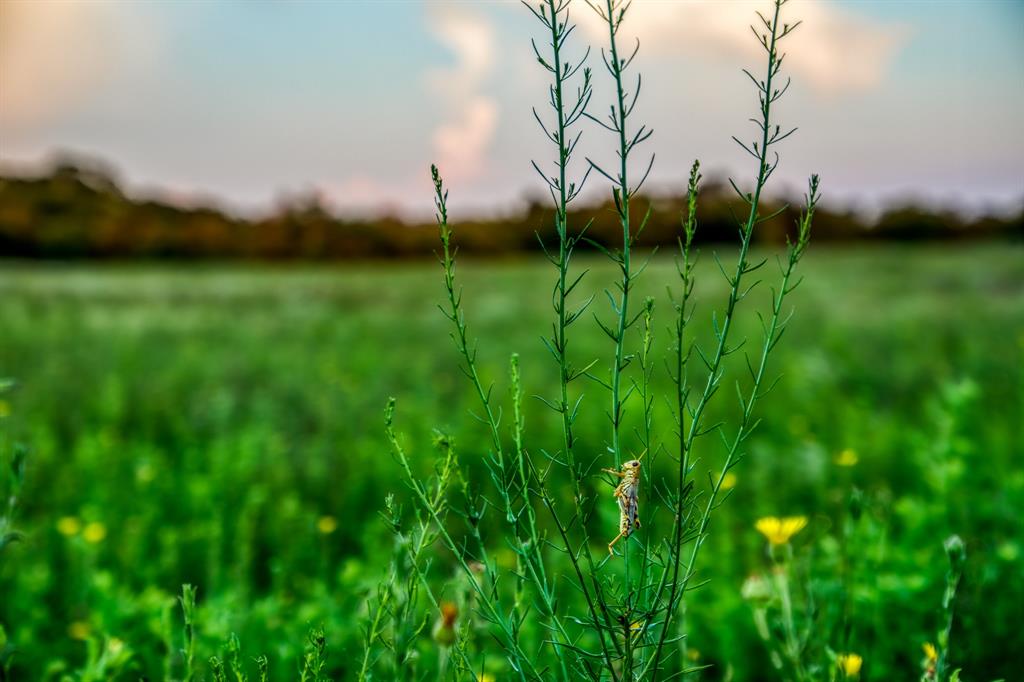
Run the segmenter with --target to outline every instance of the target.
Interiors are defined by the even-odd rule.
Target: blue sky
[[[316,191],[336,209],[391,210],[413,215],[430,212],[428,164],[436,160],[449,178],[456,211],[508,211],[539,188],[529,162],[551,157],[529,111],[546,97],[544,73],[532,59],[528,38],[543,36],[537,23],[518,2],[250,2],[4,0],[0,8],[0,158],[7,167],[39,163],[60,149],[92,155],[111,162],[134,193],[164,195],[185,203],[216,201],[238,212],[263,212],[288,195]],[[1012,0],[873,2],[792,0],[783,11],[806,22],[792,37],[787,65],[795,83],[779,109],[780,121],[801,128],[784,146],[775,190],[796,193],[809,173],[820,172],[828,198],[845,205],[871,209],[910,197],[973,210],[1019,205],[1024,189],[1024,3]],[[678,190],[694,156],[712,173],[749,177],[751,165],[729,136],[747,136],[756,101],[739,69],[759,69],[758,53],[746,25],[766,2],[683,2],[636,0],[624,31],[643,40],[637,66],[646,77],[637,119],[656,129],[648,147],[657,153],[652,187]],[[577,0],[572,13],[580,25],[570,49],[577,54],[604,39],[589,9]],[[598,160],[611,158],[614,142],[606,132],[589,124],[580,149]],[[610,84],[599,72],[594,106],[601,107]],[[590,192],[607,190],[593,181]]]

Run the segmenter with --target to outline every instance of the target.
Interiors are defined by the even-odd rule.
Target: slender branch
[[[399,442],[393,427],[393,418],[395,401],[392,397],[388,402],[385,417],[385,426],[386,436],[394,454],[405,475],[407,484],[411,487],[422,509],[432,520],[443,543],[452,554],[476,596],[483,611],[482,615],[500,630],[499,641],[508,654],[521,681],[525,681],[528,674],[530,679],[542,679],[535,667],[530,656],[521,648],[512,626],[504,616],[492,597],[491,593],[483,589],[476,575],[466,560],[463,550],[448,531],[438,509],[430,505],[431,501],[423,485],[413,472],[405,453]]]
[[[760,100],[762,139],[752,145],[758,159],[758,169],[754,191],[748,197],[749,211],[740,231],[741,241],[736,267],[732,276],[725,275],[730,286],[724,318],[721,323],[715,322],[716,347],[710,358],[705,359],[708,375],[701,395],[693,408],[687,410],[690,416],[689,429],[683,429],[684,414],[680,411],[681,444],[680,479],[676,494],[683,492],[694,440],[703,433],[702,418],[721,381],[721,365],[725,356],[734,350],[729,348],[728,341],[735,317],[736,307],[749,290],[742,289],[743,278],[759,266],[751,266],[747,261],[753,230],[758,221],[760,198],[772,167],[768,162],[771,139],[771,106],[775,100],[762,94]],[[680,577],[684,531],[682,524],[682,498],[678,499],[671,566],[672,577],[667,582],[669,590],[661,632],[654,656],[650,660],[653,680],[657,680],[664,649],[678,605],[692,577],[697,557],[705,539],[712,511],[726,474],[733,464],[737,449],[748,434],[749,421],[756,398],[768,353],[775,343],[769,336],[762,350],[762,365],[756,378],[751,399],[745,402],[740,427],[701,515],[685,573]],[[772,92],[772,80],[778,73],[782,62],[777,53],[777,42],[792,30],[792,26],[781,26],[778,20],[783,0],[775,0],[772,21],[761,18],[768,33],[757,34],[767,53],[767,74],[764,80],[764,92]],[[770,331],[774,333],[780,307],[788,286],[788,279],[806,245],[814,204],[817,200],[817,177],[812,180],[805,223],[808,233],[804,233],[802,222],[800,241],[790,249],[790,267],[784,275],[782,287],[774,303]]]
[[[632,270],[631,251],[636,236],[631,229],[630,201],[640,186],[632,187],[629,180],[629,157],[637,145],[649,138],[653,132],[642,126],[631,134],[628,127],[628,118],[636,103],[640,84],[632,97],[627,94],[624,83],[624,75],[639,49],[639,41],[628,58],[621,58],[617,36],[630,3],[620,0],[604,0],[603,7],[589,0],[588,4],[604,20],[607,27],[608,51],[602,50],[602,57],[615,86],[615,100],[610,110],[609,123],[597,122],[617,135],[619,167],[615,176],[591,161],[591,166],[613,183],[612,193],[622,232],[622,250],[610,255],[620,270],[617,300],[610,292],[606,292],[616,317],[614,328],[598,321],[600,326],[616,345],[610,379],[606,385],[610,391],[609,415],[611,423],[611,440],[609,448],[616,470],[624,460],[622,437],[622,428],[625,405],[633,390],[623,391],[623,375],[631,359],[626,353],[626,332],[642,316],[630,314],[630,295],[637,276]],[[623,677],[632,680],[634,664],[634,638],[632,634],[634,588],[632,584],[629,536],[623,550],[624,572],[624,606],[619,619],[623,626]],[[650,169],[649,165],[643,176],[644,180]]]
[[[544,341],[558,366],[559,396],[556,403],[545,400],[560,416],[562,431],[562,451],[574,490],[574,499],[578,512],[583,498],[581,487],[583,474],[575,459],[575,440],[573,427],[579,402],[571,406],[568,386],[579,374],[572,367],[568,358],[567,328],[581,315],[587,304],[574,312],[569,312],[568,297],[583,276],[570,281],[569,271],[571,259],[578,236],[570,236],[567,215],[567,206],[579,192],[579,188],[568,180],[568,169],[579,135],[572,137],[569,127],[584,115],[591,96],[590,68],[583,68],[583,82],[578,88],[574,104],[567,104],[565,94],[568,80],[584,66],[582,60],[574,65],[566,61],[563,48],[574,27],[568,21],[568,1],[545,0],[538,9],[529,8],[550,33],[550,54],[543,56],[535,49],[539,61],[551,73],[550,102],[555,118],[553,130],[544,129],[546,137],[555,144],[557,155],[557,177],[549,182],[555,209],[554,223],[559,242],[557,258],[550,258],[557,269],[557,279],[551,301],[556,315],[552,337]],[[567,553],[578,576],[582,575],[576,556],[565,532],[560,533]],[[546,506],[561,532],[564,528],[552,499],[546,497]],[[603,653],[610,662],[610,652],[603,633],[598,633]],[[564,678],[569,679],[562,652],[558,649]],[[539,565],[543,565],[539,543],[534,543]],[[527,499],[527,482],[523,478],[523,492]],[[527,521],[535,530],[535,519],[531,516]],[[540,490],[546,495],[545,483],[540,481]],[[587,590],[581,576],[581,588]],[[579,187],[587,180],[585,175]],[[524,461],[520,456],[521,467]]]

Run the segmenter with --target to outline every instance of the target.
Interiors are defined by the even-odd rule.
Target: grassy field
[[[255,676],[257,655],[267,655],[272,679],[294,679],[311,628],[324,628],[328,673],[336,680],[351,679],[361,649],[366,600],[386,572],[394,541],[379,515],[387,492],[412,509],[382,431],[386,397],[397,397],[397,425],[423,474],[432,470],[431,433],[436,426],[453,434],[461,460],[483,481],[487,433],[468,413],[475,401],[459,370],[445,321],[435,307],[443,295],[437,264],[367,264],[332,267],[79,265],[0,263],[0,375],[18,383],[0,396],[0,447],[6,457],[16,440],[30,448],[14,526],[25,535],[0,553],[0,615],[13,679],[181,679],[184,669],[182,612],[175,598],[184,582],[198,587],[195,666],[209,680],[208,658],[227,650],[233,632],[241,643],[243,665]],[[796,315],[770,367],[782,379],[758,412],[764,420],[749,443],[729,500],[716,518],[700,572],[711,581],[687,598],[688,656],[713,667],[688,679],[775,679],[741,585],[770,566],[753,522],[763,515],[806,515],[811,523],[795,540],[810,647],[862,654],[861,679],[917,679],[922,674],[922,646],[940,631],[947,562],[942,542],[956,532],[966,541],[967,565],[956,603],[949,657],[967,680],[1016,679],[1024,643],[1024,527],[1024,248],[998,245],[813,249],[802,266],[807,281],[792,295]],[[551,267],[533,260],[461,263],[471,337],[479,337],[481,371],[504,398],[509,354],[520,353],[526,394],[555,392],[555,367],[538,339],[550,326]],[[670,260],[658,257],[641,280],[642,293],[656,300],[656,353],[668,352]],[[578,426],[580,452],[602,453],[608,430],[604,394],[595,386],[584,395]],[[704,329],[726,290],[707,252],[698,268],[697,313]],[[558,449],[558,422],[536,401],[526,401],[529,447]],[[587,319],[578,325],[569,353],[580,362],[611,356],[611,343]],[[611,266],[593,256],[584,287],[597,292],[615,279]],[[658,441],[672,442],[669,408],[659,399],[655,408]],[[716,439],[707,439],[699,467],[713,472],[721,457]],[[421,677],[429,678],[437,655],[428,636],[420,650]],[[713,406],[713,421],[737,410],[730,386]],[[608,508],[594,542],[614,535],[614,502]],[[431,569],[435,576],[452,574],[451,558],[440,550]],[[654,386],[667,394],[670,381],[659,365]],[[748,313],[741,331],[754,334],[758,320]],[[653,475],[668,474],[672,462],[662,456]],[[488,662],[498,679],[509,679],[497,659]],[[750,295],[762,308],[768,294],[762,287]],[[485,535],[500,520],[487,517]]]

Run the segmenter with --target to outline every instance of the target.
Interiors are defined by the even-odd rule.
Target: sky
[[[191,205],[212,203],[240,214],[258,215],[295,196],[315,193],[334,210],[422,216],[432,211],[428,164],[437,162],[450,185],[452,210],[466,215],[512,211],[543,190],[530,162],[549,165],[552,152],[533,120],[532,106],[546,116],[547,75],[532,55],[531,37],[544,49],[544,29],[520,2],[215,0],[0,0],[0,165],[6,172],[37,169],[63,151],[107,161],[130,192]],[[1013,210],[1024,198],[1024,1],[1020,0],[790,0],[782,19],[804,22],[782,45],[792,86],[778,107],[779,124],[800,129],[779,147],[782,162],[772,184],[775,192],[796,194],[812,172],[821,174],[825,197],[835,205],[870,211],[912,199],[971,212]],[[700,158],[708,175],[732,175],[742,187],[757,169],[730,137],[752,138],[757,99],[741,69],[765,70],[749,25],[770,2],[635,0],[623,28],[622,41],[641,40],[635,67],[645,77],[634,119],[655,129],[644,151],[657,153],[649,184],[654,191],[680,191],[693,158]],[[595,69],[594,114],[606,112],[612,86],[598,54],[608,38],[593,10],[575,0],[570,15],[577,27],[566,48],[577,59],[592,45],[588,63]],[[586,121],[573,173],[582,175],[588,157],[602,163],[614,159],[615,139],[596,124]],[[586,190],[592,197],[609,191],[607,183],[592,175]]]

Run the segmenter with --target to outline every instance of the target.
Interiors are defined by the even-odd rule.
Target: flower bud
[[[457,605],[451,602],[442,602],[440,606],[441,614],[435,625],[432,634],[434,639],[437,644],[443,647],[450,647],[455,641],[456,637],[455,626],[458,616],[458,609]]]

